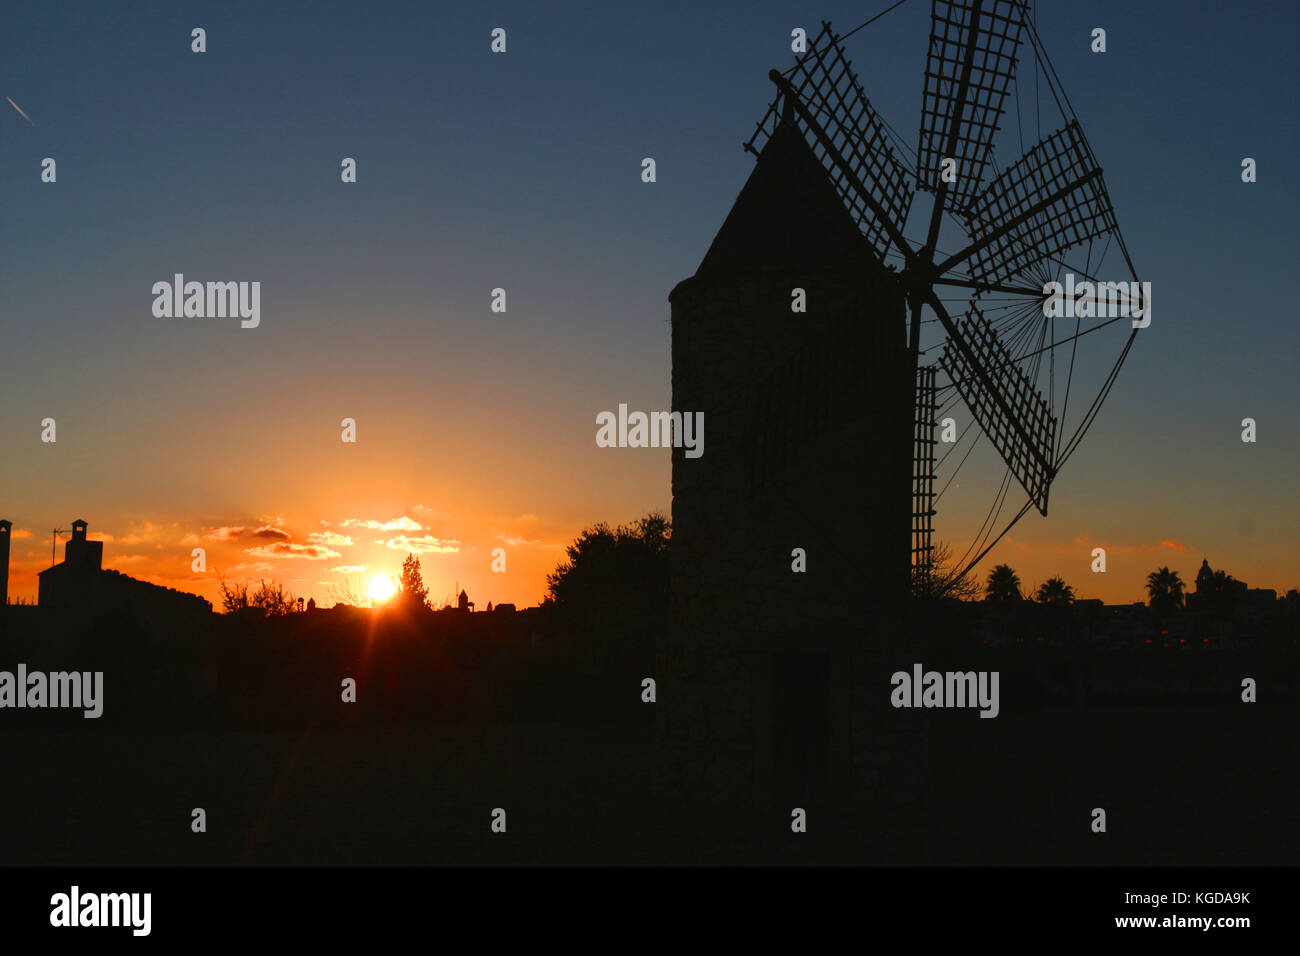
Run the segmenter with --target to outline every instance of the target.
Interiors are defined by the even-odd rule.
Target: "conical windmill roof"
[[[788,269],[792,267],[862,268],[865,249],[862,237],[827,174],[800,132],[785,122],[775,130],[761,152],[751,174],[700,265],[695,277],[707,277],[731,273]]]

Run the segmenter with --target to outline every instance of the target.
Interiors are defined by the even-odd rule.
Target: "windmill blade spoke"
[[[1101,173],[1076,120],[1045,139],[989,185],[966,213],[974,243],[936,267],[942,273],[966,261],[972,280],[988,287],[1007,281],[1072,247],[1117,229],[1117,222]]]
[[[773,71],[772,78],[782,93],[773,103],[744,149],[757,154],[783,119],[796,123],[866,238],[882,261],[893,245],[907,258],[912,252],[902,236],[914,190],[908,174],[895,155],[883,121],[868,101],[830,24],[825,22],[811,49],[785,77]]]
[[[1026,5],[1020,0],[933,0],[930,38],[925,75],[918,152],[919,187],[938,194],[937,207],[963,213],[982,187],[1008,91],[1016,72],[1017,52],[1025,23]],[[946,183],[941,176],[944,159],[956,160],[955,181]]]
[[[1020,369],[980,311],[972,307],[962,324],[953,323],[937,300],[930,303],[947,328],[949,337],[938,363],[951,380],[979,425],[1041,513],[1046,515],[1049,488],[1055,473],[1052,458],[1055,439],[1056,423],[1049,407],[1026,374]]]

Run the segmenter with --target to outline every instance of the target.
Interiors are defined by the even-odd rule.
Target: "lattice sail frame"
[[[1056,423],[1050,409],[1029,378],[1013,359],[980,311],[972,306],[963,322],[957,324],[945,345],[939,362],[984,432],[1041,513],[1046,516],[1050,484],[1055,474],[1053,459]]]
[[[993,142],[1015,74],[1028,5],[1021,0],[933,0],[918,159],[919,181],[913,185],[886,138],[884,123],[868,102],[828,21],[809,52],[783,77],[772,70],[779,92],[745,148],[756,155],[781,121],[795,121],[876,255],[883,260],[893,243],[907,263],[899,279],[912,275],[909,297],[934,307],[949,335],[940,363],[979,425],[1040,512],[1046,515],[1049,488],[1060,463],[1054,457],[1057,423],[1050,407],[976,306],[981,295],[992,290],[1038,297],[1031,285],[1002,285],[1068,249],[1119,229],[1095,156],[1074,119],[1027,151],[1014,165],[985,183]],[[974,289],[967,320],[954,324],[934,293],[933,280],[960,268],[971,274],[953,283]],[[925,247],[915,250],[902,234],[916,187],[937,194]],[[934,266],[933,252],[943,210],[963,220],[971,241],[963,250]],[[958,159],[957,181],[943,183],[941,159]],[[914,568],[917,562],[916,494],[923,475],[914,469]],[[1104,397],[1127,351],[1125,347],[1100,397]],[[924,401],[922,378],[917,380],[917,403]]]
[[[909,175],[898,161],[886,133],[885,126],[858,83],[852,67],[829,23],[823,20],[822,29],[806,55],[800,58],[789,80],[795,92],[814,115],[833,146],[899,230],[906,221],[915,189]],[[799,115],[792,116],[853,218],[882,262],[891,244],[888,229],[808,124]],[[783,119],[781,96],[774,100],[744,149],[757,154]]]
[[[972,278],[978,283],[996,284],[1021,274],[1035,264],[1117,228],[1114,210],[1095,159],[1077,122],[1073,121],[1044,139],[995,179],[975,201],[966,216],[974,243],[968,266]]]
[[[1025,21],[1026,5],[1020,0],[984,0],[971,3],[934,0],[924,85],[918,151],[919,187],[932,192],[942,192],[944,209],[962,213],[981,190],[1009,88],[1015,76],[1018,49]],[[956,182],[944,185],[940,178],[943,159],[956,159]]]
[[[917,367],[917,374],[913,442],[912,551],[913,590],[915,594],[924,595],[930,592],[933,568],[933,527],[935,488],[935,439],[937,403],[936,394],[936,367],[923,365]]]

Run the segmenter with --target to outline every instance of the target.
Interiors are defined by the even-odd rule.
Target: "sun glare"
[[[368,594],[375,603],[382,603],[391,598],[397,588],[391,576],[385,573],[381,573],[373,576],[369,583]]]

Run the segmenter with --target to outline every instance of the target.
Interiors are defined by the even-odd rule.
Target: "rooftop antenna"
[[[53,567],[55,563],[55,552],[58,534],[66,533],[66,529],[60,529],[56,527],[52,531],[51,558],[51,567]]]

